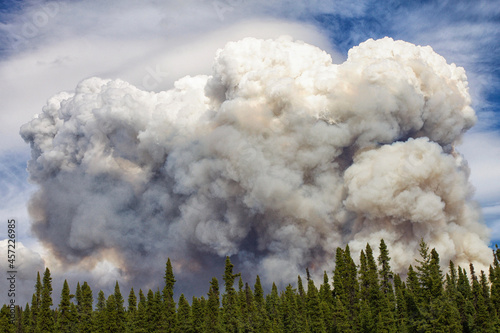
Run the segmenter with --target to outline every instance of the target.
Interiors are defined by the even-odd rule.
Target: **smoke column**
[[[40,187],[30,203],[34,234],[65,264],[92,266],[105,259],[116,264],[125,280],[145,284],[161,278],[167,256],[173,260],[177,276],[202,276],[205,282],[214,262],[223,265],[222,256],[231,255],[241,271],[260,274],[265,282],[290,283],[309,266],[312,272],[332,271],[335,248],[349,244],[355,258],[368,242],[375,248],[383,237],[390,248],[394,271],[403,272],[417,255],[421,237],[439,252],[444,266],[451,259],[465,268],[469,262],[487,266],[491,260],[487,230],[471,197],[467,163],[453,148],[463,133],[475,124],[476,116],[471,106],[465,69],[448,63],[431,49],[388,38],[367,41],[351,49],[344,64],[333,64],[329,54],[313,46],[284,37],[274,40],[247,39],[229,43],[217,52],[211,76],[184,77],[176,82],[173,89],[159,93],[143,91],[124,81],[93,78],[82,81],[73,93],[61,93],[51,98],[40,114],[20,129],[23,139],[31,144],[32,158],[27,165],[31,180]]]

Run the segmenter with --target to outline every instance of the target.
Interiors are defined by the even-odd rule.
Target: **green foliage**
[[[37,324],[37,331],[45,333],[54,332],[55,326],[55,322],[51,307],[53,304],[51,295],[52,293],[52,284],[51,286],[52,279],[50,274],[50,270],[46,267],[43,278],[42,290],[41,295],[41,301],[38,315]]]
[[[76,320],[75,315],[71,310],[70,290],[67,282],[65,279],[63,286],[61,294],[61,298],[59,306],[59,312],[56,327],[57,332],[62,332],[60,333],[69,332],[73,332],[74,328],[74,324]]]
[[[38,272],[31,303],[22,308],[18,306],[14,307],[15,321],[10,323],[10,309],[5,304],[0,311],[0,332],[127,332],[185,332],[189,333],[206,332],[303,332],[307,333],[369,332],[463,332],[500,332],[500,249],[493,250],[493,260],[488,276],[482,270],[478,275],[471,264],[468,272],[450,261],[446,275],[441,269],[439,255],[435,249],[430,249],[424,241],[420,242],[420,256],[408,269],[405,282],[391,271],[389,250],[382,239],[379,246],[380,253],[376,261],[369,243],[360,253],[359,267],[354,263],[348,246],[337,249],[332,284],[326,272],[318,289],[306,268],[307,291],[304,287],[302,278],[298,275],[296,288],[290,284],[280,293],[274,282],[270,293],[266,295],[258,275],[253,288],[234,272],[234,266],[227,256],[223,277],[225,290],[221,295],[217,278],[212,278],[207,297],[193,297],[190,305],[184,294],[180,295],[177,306],[174,300],[175,279],[170,258],[166,265],[163,290],[148,291],[147,298],[140,289],[137,298],[133,288],[129,292],[126,307],[117,281],[113,293],[106,298],[103,291],[99,291],[94,310],[92,291],[87,282],[77,284],[74,297],[71,293],[66,280],[63,285],[59,305],[53,310],[50,270],[46,269],[42,280]],[[235,277],[239,277],[237,291],[234,286]]]

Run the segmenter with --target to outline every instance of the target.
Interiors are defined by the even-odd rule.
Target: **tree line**
[[[217,278],[213,277],[206,296],[193,297],[190,303],[182,293],[175,303],[174,296],[175,279],[169,258],[166,264],[163,290],[135,292],[133,288],[129,292],[126,306],[117,281],[113,293],[106,297],[102,290],[98,292],[95,307],[93,293],[87,282],[77,284],[75,293],[71,294],[67,281],[64,281],[59,305],[53,309],[50,269],[46,268],[42,279],[38,273],[31,303],[23,307],[15,306],[15,320],[11,321],[10,308],[5,304],[0,311],[0,332],[180,332],[185,333],[208,332],[298,332],[303,333],[378,332],[500,332],[500,249],[493,250],[493,262],[488,275],[483,271],[476,273],[472,264],[467,268],[457,267],[450,261],[447,273],[443,274],[438,253],[421,240],[419,251],[420,256],[409,268],[405,279],[391,271],[389,251],[383,239],[379,246],[380,253],[376,260],[369,244],[360,252],[359,266],[353,261],[349,247],[337,248],[334,269],[329,277],[325,271],[322,283],[315,284],[307,269],[304,282],[299,274],[295,288],[290,284],[280,292],[274,283],[270,293],[265,294],[257,274],[253,287],[243,281],[240,274],[235,273],[230,258],[226,256],[222,292]]]

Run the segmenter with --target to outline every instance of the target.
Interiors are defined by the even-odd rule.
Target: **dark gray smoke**
[[[21,128],[21,135],[33,148],[28,168],[32,181],[40,186],[30,205],[35,235],[64,263],[91,266],[106,259],[121,269],[125,280],[145,284],[161,276],[167,256],[171,258],[179,276],[205,276],[204,272],[224,262],[216,257],[231,255],[243,271],[261,275],[265,281],[290,282],[308,266],[315,272],[331,269],[336,247],[349,244],[354,254],[368,243],[376,246],[383,237],[391,250],[394,270],[403,271],[417,254],[418,243],[422,237],[446,259],[465,266],[472,260],[480,266],[490,263],[491,251],[487,248],[488,233],[473,202],[466,164],[452,146],[475,122],[464,69],[448,63],[431,49],[389,39],[370,40],[350,50],[347,61],[339,65],[332,64],[331,56],[315,47],[288,39],[260,40],[250,38],[230,43],[216,54],[212,76],[185,77],[177,81],[174,89],[158,93],[143,91],[121,80],[88,79],[80,83],[73,94],[62,93],[51,98],[40,114]]]

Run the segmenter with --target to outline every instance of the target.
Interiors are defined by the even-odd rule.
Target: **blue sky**
[[[0,188],[2,199],[0,210],[3,219],[14,217],[19,220],[18,239],[26,248],[26,263],[34,264],[26,269],[23,278],[30,279],[44,261],[63,273],[64,269],[51,260],[49,252],[30,234],[27,203],[35,188],[28,183],[25,166],[31,152],[19,135],[19,127],[40,112],[47,99],[60,91],[71,91],[80,80],[93,76],[124,79],[143,89],[158,91],[170,88],[176,79],[189,74],[208,74],[216,50],[227,42],[245,37],[274,38],[285,34],[325,49],[338,63],[345,59],[350,48],[370,38],[392,37],[420,45],[429,45],[446,59],[466,69],[474,108],[478,116],[478,124],[464,136],[463,143],[457,148],[469,162],[472,184],[476,189],[474,198],[482,206],[485,223],[491,228],[492,243],[500,242],[500,66],[500,1],[351,1],[345,0],[296,2],[292,1],[199,0],[193,1],[32,1],[0,2],[0,131],[2,138],[0,149]],[[116,278],[116,272],[104,263],[91,274],[102,286]],[[5,230],[0,230],[0,239],[5,239]],[[70,274],[83,274],[77,271]]]

